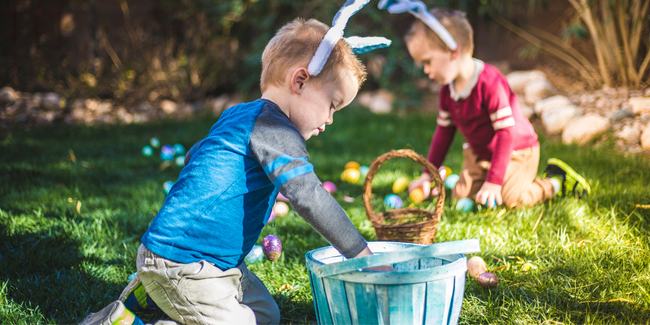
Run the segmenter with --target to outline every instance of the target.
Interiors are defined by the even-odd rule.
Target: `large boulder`
[[[534,111],[537,115],[541,115],[544,110],[548,108],[555,107],[571,105],[571,101],[566,96],[557,95],[539,101],[535,103],[534,107]]]
[[[562,135],[562,139],[565,144],[576,143],[583,145],[607,131],[609,127],[609,120],[596,114],[590,113],[572,120],[565,128]]]
[[[374,92],[366,92],[362,93],[357,96],[357,102],[362,106],[368,108],[371,112],[379,114],[384,113],[389,113],[392,108],[392,104],[395,98],[394,94],[384,89],[380,89]]]
[[[650,98],[646,97],[633,97],[629,98],[628,103],[631,108],[633,113],[637,114],[641,114],[650,113]]]
[[[580,115],[579,111],[577,107],[570,105],[565,106],[558,106],[547,109],[542,112],[541,116],[542,122],[546,130],[550,134],[558,134],[562,132],[567,124],[574,118]]]
[[[552,84],[548,80],[544,79],[537,79],[531,81],[527,83],[524,89],[524,98],[526,103],[530,105],[535,105],[538,101],[553,95],[556,91]]]
[[[644,149],[649,150],[650,150],[650,123],[648,123],[644,129],[641,135],[641,144]]]
[[[46,93],[42,95],[41,102],[41,107],[42,109],[50,111],[59,110],[65,107],[65,99],[61,98],[60,94],[55,93],[51,92],[50,93]]]
[[[167,115],[172,114],[176,112],[178,108],[178,104],[170,100],[164,100],[160,102],[160,107]]]
[[[517,93],[523,94],[526,86],[530,81],[535,80],[542,79],[546,79],[545,75],[542,71],[536,70],[532,70],[530,71],[517,71],[509,73],[506,77],[511,89]]]
[[[0,103],[5,104],[12,104],[16,101],[18,97],[17,94],[13,88],[9,87],[3,87],[0,91]]]
[[[632,125],[629,125],[624,127],[619,131],[615,133],[615,137],[624,141],[628,144],[636,145],[639,143],[641,134],[641,130],[637,127]]]

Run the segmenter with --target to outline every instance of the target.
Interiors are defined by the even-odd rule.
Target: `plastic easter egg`
[[[165,194],[169,194],[169,193],[171,189],[174,184],[174,182],[169,181],[165,181],[163,185],[163,189],[165,193]]]
[[[345,169],[354,169],[358,170],[360,168],[360,164],[354,161],[351,161],[347,163],[346,164],[344,168]]]
[[[469,275],[476,279],[478,279],[479,275],[484,273],[487,272],[487,267],[485,262],[482,258],[478,256],[474,256],[468,260],[467,265],[468,270],[466,271],[470,274]]]
[[[440,195],[440,192],[437,186],[435,186],[431,188],[431,193],[429,194],[433,197],[436,197]]]
[[[166,161],[171,160],[174,158],[175,151],[174,150],[172,146],[168,145],[164,145],[161,149],[161,155],[160,153],[161,159],[162,159]]]
[[[278,192],[278,194],[276,198],[277,201],[289,202],[289,199],[285,197],[282,193]]]
[[[176,154],[179,155],[185,154],[185,147],[181,144],[177,143],[173,145],[173,148]]]
[[[384,204],[390,208],[395,209],[401,208],[403,205],[403,203],[400,197],[394,194],[387,195],[384,201]]]
[[[455,174],[450,174],[452,175],[448,175],[444,182],[446,188],[449,189],[453,189],[455,185],[458,181],[460,177],[459,176]]]
[[[142,148],[142,154],[147,157],[149,157],[153,155],[153,148],[151,146],[147,145]]]
[[[275,217],[275,212],[272,210],[274,209],[272,209],[269,217],[267,221],[267,224],[271,222]]]
[[[333,194],[335,193],[337,189],[335,184],[331,182],[327,181],[322,184],[322,187],[331,194]]]
[[[286,215],[289,211],[289,208],[287,204],[283,202],[279,201],[281,202],[276,202],[273,208],[273,211],[277,217],[282,217]]]
[[[409,179],[406,177],[399,177],[393,184],[392,189],[394,193],[398,193],[402,192],[408,188],[409,183]]]
[[[458,201],[456,206],[456,210],[467,212],[471,211],[473,209],[474,203],[471,199],[467,198],[463,198]]]
[[[160,146],[160,142],[158,138],[154,137],[150,139],[150,143],[152,147],[157,148]]]
[[[420,188],[414,188],[409,194],[410,197],[412,201],[416,203],[420,203],[423,201],[424,197],[424,193],[422,189]]]
[[[369,169],[369,167],[367,166],[360,166],[358,170],[359,170],[360,174],[361,177],[364,178],[367,176]]]
[[[275,261],[280,257],[282,249],[282,245],[280,239],[276,236],[271,234],[267,236],[263,239],[262,247],[266,258],[271,261]]]
[[[492,208],[497,207],[497,202],[498,201],[494,200],[493,200],[492,204],[493,202]],[[489,208],[488,204],[488,200],[487,200],[482,204],[485,206]]]
[[[443,181],[447,178],[447,176],[451,175],[452,174],[452,170],[449,167],[445,166],[441,166],[438,170],[441,177]]]
[[[486,289],[491,289],[497,287],[499,282],[498,278],[495,274],[487,272],[480,274],[478,278],[478,282],[480,286]]]
[[[245,258],[246,263],[251,264],[261,261],[264,256],[264,252],[262,247],[259,245],[254,245],[250,252],[249,252]]]
[[[185,157],[183,156],[177,156],[175,159],[175,164],[180,167],[184,167],[185,163]]]
[[[359,180],[360,176],[360,172],[356,169],[350,168],[345,170],[344,171],[341,175],[341,180],[346,181],[349,183],[355,183]]]

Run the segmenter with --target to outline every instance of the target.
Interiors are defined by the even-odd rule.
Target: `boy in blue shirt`
[[[186,158],[186,165],[142,240],[137,257],[137,274],[117,301],[95,314],[89,315],[83,323],[92,324],[132,323],[139,320],[124,307],[137,300],[139,307],[154,303],[174,321],[183,324],[277,324],[281,320],[278,307],[261,281],[247,269],[244,259],[259,237],[270,215],[276,195],[280,192],[289,199],[295,211],[346,257],[350,258],[372,254],[363,238],[337,202],[322,186],[310,162],[304,141],[323,132],[333,121],[333,113],[351,103],[366,76],[365,69],[344,39],[333,39],[331,51],[314,73],[312,64],[329,36],[328,26],[315,20],[296,19],[280,29],[263,52],[261,82],[262,98],[227,109],[205,138],[193,145]],[[393,270],[388,265],[371,270]]]

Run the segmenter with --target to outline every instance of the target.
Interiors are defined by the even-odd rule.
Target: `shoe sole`
[[[585,190],[588,195],[590,195],[590,187],[584,178],[569,166],[569,165],[562,161],[556,158],[550,158],[548,161],[548,165],[553,164],[558,166],[565,171],[567,175],[569,175],[575,179],[580,185],[582,185],[584,192]]]

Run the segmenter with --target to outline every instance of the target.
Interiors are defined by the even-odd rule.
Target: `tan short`
[[[137,275],[122,294],[121,299],[136,285],[138,280],[142,282],[146,292],[162,311],[179,324],[280,324],[280,314],[279,309],[268,290],[255,274],[249,271],[243,262],[234,268],[223,271],[210,262],[203,261],[187,264],[178,263],[164,258],[153,253],[142,244],[138,250],[137,261]]]
[[[505,175],[501,194],[505,205],[510,207],[514,206],[523,205],[531,206],[535,204],[551,198],[555,195],[552,184],[549,179],[541,178],[536,178],[540,154],[539,147],[532,147],[524,149],[513,151]],[[460,174],[460,178],[452,191],[452,197],[457,199],[466,197],[474,199],[481,187],[485,182],[490,165],[490,161],[480,160],[477,158],[469,147],[463,149],[464,165]]]

